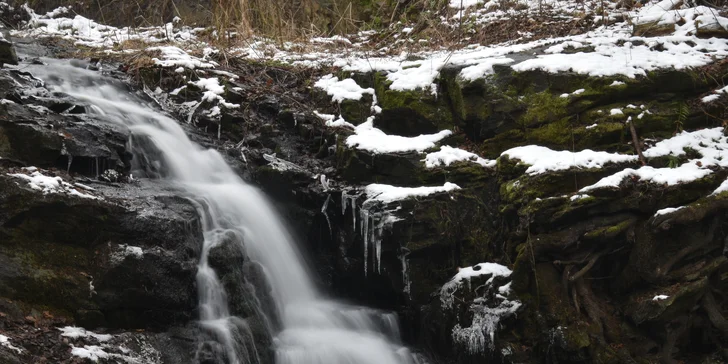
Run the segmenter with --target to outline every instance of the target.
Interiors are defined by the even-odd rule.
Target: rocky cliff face
[[[718,93],[727,70],[724,61],[696,69],[655,71],[639,77],[597,77],[568,72],[520,71],[508,65],[494,66],[494,74],[468,81],[460,76],[463,67],[445,67],[436,82],[437,95],[428,90],[396,91],[383,73],[338,73],[373,91],[358,101],[331,102],[329,95],[308,86],[318,73],[253,62],[233,62],[227,70],[238,77],[224,82],[226,100],[244,105],[214,118],[202,108],[188,116],[184,103],[199,100],[204,90],[188,83],[192,79],[217,75],[201,70],[179,74],[169,67],[125,67],[140,87],[177,92],[173,95],[149,92],[164,109],[194,123],[189,130],[201,144],[222,150],[241,175],[271,194],[305,246],[322,282],[339,297],[400,312],[406,341],[444,362],[558,363],[705,362],[725,362],[727,330],[726,195],[722,186],[728,174],[723,167],[725,98]],[[66,322],[89,328],[141,329],[162,331],[142,337],[158,352],[191,360],[196,302],[194,275],[200,244],[199,217],[193,206],[162,186],[114,178],[127,175],[134,162],[125,143],[129,133],[97,124],[72,99],[47,93],[23,72],[2,70],[0,117],[0,295],[3,299],[1,323],[22,338],[22,325]],[[327,125],[313,110],[327,111],[357,125],[366,121],[374,105],[382,109],[373,124],[390,135],[415,136],[447,129],[456,131],[440,142],[480,155],[451,163],[416,152],[371,152],[346,143],[351,129]],[[458,185],[439,193],[402,200],[373,199],[364,186],[376,183],[409,187]],[[234,284],[242,273],[254,277],[254,266],[242,271],[224,267],[243,266],[246,259],[222,249],[213,259],[234,297],[249,294]],[[53,355],[68,359],[67,346],[18,353],[0,345],[0,350],[20,361]],[[43,194],[29,184],[35,173],[62,178],[61,193]],[[533,163],[525,146],[542,145],[535,153],[567,153],[557,167]],[[634,172],[647,167],[677,176],[663,180]],[[692,167],[712,163],[699,178],[686,178]],[[618,159],[585,152],[622,153]],[[702,101],[717,94],[715,103]]]
[[[723,139],[721,125],[723,105],[702,103],[702,98],[720,86],[713,80],[722,78],[726,70],[720,65],[695,70],[654,72],[643,78],[592,77],[569,73],[517,72],[508,67],[497,68],[494,76],[468,83],[456,77],[458,69],[442,74],[436,97],[427,92],[396,92],[382,87],[383,78],[376,74],[354,75],[361,87],[373,87],[382,110],[376,126],[402,136],[425,134],[447,127],[460,131],[442,142],[468,148],[497,161],[486,166],[468,161],[428,168],[420,153],[369,153],[342,143],[346,130],[316,132],[317,154],[279,153],[282,158],[313,169],[313,173],[269,165],[253,172],[263,188],[278,196],[317,254],[334,291],[358,301],[400,310],[410,339],[442,357],[459,362],[478,362],[484,359],[500,362],[639,362],[681,360],[723,361],[725,303],[719,294],[725,287],[724,194],[719,191],[727,173],[718,165],[707,175],[683,183],[651,182],[636,174],[606,189],[586,188],[617,172],[641,167],[633,141],[647,154],[646,169],[675,168],[681,165],[698,165],[710,152],[700,148]],[[633,154],[623,161],[580,167],[577,152],[565,167],[533,172],[528,161],[500,153],[530,143],[558,150],[579,151],[586,149]],[[457,293],[454,307],[441,305],[440,290],[458,268],[492,260],[513,267],[509,296],[496,297],[503,285],[483,285],[476,279]],[[404,186],[437,185],[452,181],[462,188],[449,193],[390,203],[369,203],[356,187],[374,182]],[[681,135],[697,138],[695,130],[710,131],[712,136],[663,156],[648,151],[659,141]],[[356,120],[369,106],[366,101],[335,104],[346,120]],[[494,326],[484,344],[463,339],[457,328],[487,329]],[[480,312],[497,312],[513,313],[488,322]],[[290,135],[283,124],[273,125],[273,134]],[[511,312],[502,307],[503,301],[519,303]],[[326,173],[328,184],[312,177],[316,173]],[[308,216],[292,213],[307,205]],[[322,161],[336,169],[334,173],[321,167]],[[298,130],[310,128],[305,120],[296,126]],[[382,248],[376,257],[371,250],[378,243]],[[365,235],[371,247],[365,253]],[[387,213],[396,218],[386,223]]]
[[[701,163],[707,144],[722,141],[722,103],[706,104],[700,100],[717,88],[725,69],[720,65],[695,70],[654,72],[645,77],[592,77],[569,73],[517,72],[507,67],[498,68],[493,76],[468,83],[457,77],[457,68],[442,75],[436,97],[428,92],[397,92],[384,88],[385,79],[376,73],[353,75],[362,87],[373,87],[382,110],[376,125],[395,134],[409,136],[430,133],[445,127],[460,130],[442,143],[469,148],[492,161],[478,164],[476,160],[429,167],[420,153],[370,153],[342,143],[350,130],[325,128],[307,113],[290,111],[310,99],[329,101],[321,95],[294,94],[295,99],[272,102],[270,97],[243,96],[254,106],[247,116],[223,118],[223,135],[243,142],[250,177],[280,201],[281,209],[306,240],[324,280],[335,292],[358,302],[399,310],[409,340],[445,359],[460,362],[479,362],[484,359],[499,362],[633,362],[657,360],[723,360],[725,302],[720,293],[725,287],[724,194],[719,189],[727,173],[718,165],[708,175],[679,184],[647,181],[636,175],[605,189],[582,190],[619,171],[639,168],[630,121],[642,151],[656,146],[656,142],[698,130],[711,131],[710,137],[669,155],[647,154],[646,165],[656,169]],[[564,168],[532,172],[529,162],[499,153],[530,143],[558,150],[577,151],[588,149],[634,155],[620,161],[579,167],[577,152]],[[459,268],[484,261],[496,261],[513,268],[509,290],[503,282],[492,285],[474,280],[455,293],[454,305],[442,306],[441,288]],[[462,188],[447,193],[396,202],[372,201],[358,186],[376,182],[404,186],[456,184]],[[332,105],[347,120],[360,120],[370,107],[367,100]],[[481,330],[494,336],[474,341],[457,329]],[[505,312],[489,318],[478,312]]]

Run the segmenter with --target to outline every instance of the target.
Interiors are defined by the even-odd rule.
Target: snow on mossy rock
[[[677,119],[685,129],[709,125],[709,117],[688,101],[714,87],[703,71],[683,70],[656,70],[633,79],[622,76],[597,77],[573,72],[552,73],[538,70],[515,71],[512,67],[504,65],[495,67],[496,72],[474,80],[463,80],[459,74],[467,67],[449,66],[443,69],[436,80],[437,96],[433,95],[431,89],[393,90],[381,85],[375,88],[381,113],[374,120],[374,125],[386,133],[407,136],[434,133],[444,128],[464,131],[471,140],[485,141],[483,148],[486,157],[494,158],[503,150],[530,142],[553,148],[604,149],[618,148],[624,139],[630,136],[623,123],[631,117],[640,133],[667,136],[673,131]],[[663,96],[647,102],[643,100],[644,93],[659,93]],[[615,108],[623,109],[624,117],[614,117],[609,111]],[[722,74],[723,65],[705,72],[718,76]],[[368,110],[363,110],[353,120],[360,120]]]
[[[375,88],[382,111],[375,123],[377,127],[388,133],[406,136],[412,136],[435,133],[440,130],[449,129],[455,126],[452,112],[444,95],[439,94],[438,88],[407,90],[399,90],[391,88],[392,83],[380,74],[375,73]]]
[[[677,33],[692,34],[705,38],[712,37],[728,37],[728,19],[716,14],[715,9],[704,6],[699,6],[681,9],[682,3],[675,1],[666,0],[646,6],[646,8],[633,14],[634,22],[634,26],[633,35],[648,37],[675,33],[677,28]]]

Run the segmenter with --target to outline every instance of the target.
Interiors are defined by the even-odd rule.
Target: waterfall
[[[208,261],[210,251],[231,237],[237,242],[251,260],[262,266],[271,288],[280,327],[275,329],[270,325],[276,364],[380,364],[415,363],[419,360],[400,343],[396,318],[391,314],[368,308],[347,305],[327,299],[315,286],[300,251],[264,194],[241,179],[215,150],[205,149],[191,141],[177,122],[127,91],[118,81],[104,77],[98,72],[76,67],[65,61],[45,59],[46,66],[28,66],[29,70],[55,91],[63,92],[92,107],[103,110],[103,114],[93,115],[101,120],[126,125],[133,135],[136,155],[158,168],[150,175],[162,177],[196,203],[201,214],[204,240],[197,273],[201,325],[216,336],[228,363],[260,363],[259,353],[270,348],[256,347],[246,319],[231,314],[227,294],[217,274]],[[363,216],[362,223],[368,225],[368,216]],[[365,236],[368,227],[363,226]]]

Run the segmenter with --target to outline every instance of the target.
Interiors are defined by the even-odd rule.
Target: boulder
[[[134,207],[123,208],[116,202],[52,193],[45,196],[27,187],[24,181],[4,175],[0,179],[3,193],[0,197],[3,212],[0,216],[0,235],[5,237],[0,245],[0,258],[3,262],[0,296],[23,302],[31,307],[45,307],[77,321],[91,328],[99,326],[125,328],[164,328],[173,324],[184,323],[193,318],[197,302],[195,291],[196,262],[199,255],[201,233],[196,210],[188,201],[169,196],[145,197],[129,203]]]

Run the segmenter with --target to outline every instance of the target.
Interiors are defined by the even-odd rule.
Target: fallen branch
[[[629,127],[632,138],[632,141],[635,149],[638,155],[640,161],[643,166],[647,165],[646,164],[646,161],[644,156],[642,153],[639,141],[639,138],[637,134],[636,130],[634,126],[634,123],[628,120],[627,123]]]

